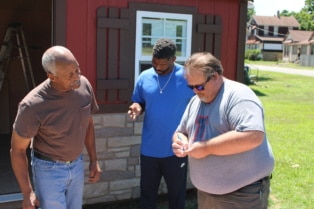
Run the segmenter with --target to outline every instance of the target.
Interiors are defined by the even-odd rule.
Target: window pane
[[[147,54],[151,53],[151,46],[152,48],[151,42],[152,26],[152,24],[150,23],[143,23],[142,32],[142,52],[143,54]]]
[[[183,49],[183,44],[184,44],[182,39],[177,38],[176,41],[177,51],[176,55],[177,53],[177,56],[185,56],[185,49]],[[182,35],[183,29],[182,25],[177,25],[176,28],[176,36],[179,37],[183,37]],[[185,39],[186,41],[186,37],[184,37]]]
[[[152,49],[154,44],[159,38],[166,37],[171,39],[175,41],[177,46],[177,56],[185,56],[186,52],[185,53],[186,48],[187,34],[187,20],[182,20],[162,18],[155,18],[143,17],[142,20],[142,39],[141,37],[142,43],[142,48],[141,52],[142,56],[148,56],[152,54]]]
[[[143,28],[142,35],[145,36],[151,36],[152,24],[148,23],[143,23]]]

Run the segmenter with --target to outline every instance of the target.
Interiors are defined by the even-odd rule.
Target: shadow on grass
[[[274,80],[274,79],[266,75],[262,76],[258,76],[256,79],[256,80],[253,81],[246,85],[251,86],[257,86],[259,82],[264,82]],[[252,89],[257,96],[265,96],[268,95],[258,90],[254,89]]]
[[[264,82],[274,80],[274,78],[272,78],[266,74],[267,75],[259,76],[259,75],[255,77],[256,78],[250,80],[247,84],[248,85],[256,85],[256,83],[260,82]]]
[[[258,82],[262,82],[274,80],[274,78],[272,78],[266,75],[262,75],[264,76],[258,76],[257,80]]]
[[[262,92],[258,90],[252,89],[257,96],[265,96],[268,94],[265,94]]]
[[[82,209],[138,209],[139,207],[139,199],[129,199],[131,200],[126,200],[108,203],[100,203],[88,205],[84,205]],[[186,209],[193,209],[197,208],[197,193],[196,189],[189,189],[188,191],[187,189],[186,202]],[[168,206],[167,195],[160,195],[158,199],[158,209],[168,209]]]

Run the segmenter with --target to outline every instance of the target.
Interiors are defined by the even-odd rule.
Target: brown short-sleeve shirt
[[[17,115],[13,127],[18,134],[24,138],[33,138],[33,149],[56,160],[62,160],[64,161],[76,159],[82,152],[90,115],[98,110],[98,106],[91,86],[87,79],[83,76],[81,76],[81,85],[78,89],[65,93],[61,93],[57,91],[50,86],[50,80],[48,79],[35,88],[20,102]]]

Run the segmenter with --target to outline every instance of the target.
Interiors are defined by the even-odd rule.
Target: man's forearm
[[[23,196],[29,196],[30,193],[33,192],[33,189],[31,184],[28,166],[28,159],[26,153],[18,152],[13,149],[12,148],[10,152],[11,158],[11,162],[12,168],[20,187]]]
[[[90,162],[96,162],[97,160],[96,149],[95,140],[94,127],[93,120],[94,119],[90,118],[88,127],[85,139],[85,146],[87,150],[90,160]]]

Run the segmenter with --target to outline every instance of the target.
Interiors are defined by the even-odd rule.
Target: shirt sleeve
[[[13,129],[18,133],[18,135],[24,138],[31,138],[35,136],[40,125],[40,121],[39,121],[37,116],[35,115],[30,107],[24,103],[20,103],[15,121],[13,125]]]
[[[244,100],[240,102],[233,106],[228,115],[227,114],[229,124],[233,130],[240,131],[240,132],[245,131],[250,131],[255,130],[264,132],[264,124],[263,120],[264,116],[262,107],[257,103],[251,100]]]
[[[97,103],[95,95],[92,87],[90,83],[87,78],[84,77],[85,81],[86,81],[86,85],[90,94],[91,98],[91,112],[92,114],[96,113],[99,109],[99,107]]]

